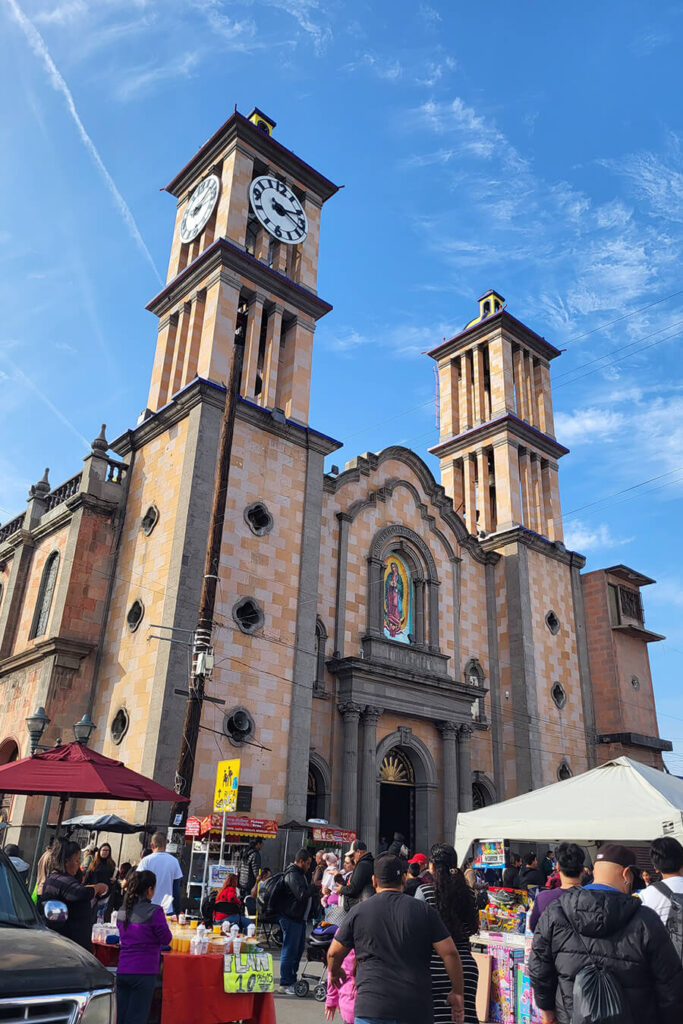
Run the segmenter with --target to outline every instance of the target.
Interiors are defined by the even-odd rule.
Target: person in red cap
[[[421,853],[416,853],[408,862],[408,875],[404,887],[404,891],[407,895],[414,896],[421,885],[426,882],[425,871],[427,864],[427,859],[425,855]]]
[[[615,991],[619,1008],[608,1018],[611,1024],[681,1024],[683,999],[683,967],[665,927],[656,913],[631,894],[640,885],[640,873],[635,864],[635,853],[624,845],[608,843],[601,846],[595,860],[593,882],[587,886],[569,888],[541,913],[535,932],[528,968],[533,991],[543,1024],[570,1024],[574,1020],[575,998],[580,995],[583,1003],[591,999],[590,988],[597,992],[607,985]],[[600,1019],[597,1015],[588,1018],[583,1005],[580,1019]]]

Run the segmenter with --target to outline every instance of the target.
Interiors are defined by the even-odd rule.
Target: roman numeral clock
[[[249,190],[250,203],[256,217],[270,234],[285,244],[300,244],[307,238],[308,224],[303,207],[294,193],[282,182],[276,178],[268,176],[260,176],[252,180]]]

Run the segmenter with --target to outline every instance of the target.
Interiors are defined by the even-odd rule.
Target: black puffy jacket
[[[641,904],[638,898],[611,889],[595,890],[573,887],[545,909],[537,924],[528,969],[538,1008],[546,1010],[555,1009],[558,1024],[571,1024],[574,980],[579,971],[591,962],[606,966],[620,984],[629,1016],[624,1018],[624,1024],[679,1024],[683,1019],[683,968],[664,926],[656,913]]]
[[[344,910],[348,912],[364,898],[373,895],[375,890],[372,881],[374,870],[374,859],[372,853],[366,852],[355,865],[354,869],[348,883],[340,888],[339,892],[343,897]]]
[[[278,913],[295,921],[301,921],[305,919],[313,897],[317,896],[317,887],[309,882],[305,873],[296,863],[292,863],[285,869],[284,882],[278,903]]]

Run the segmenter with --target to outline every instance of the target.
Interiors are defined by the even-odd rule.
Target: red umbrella
[[[0,766],[0,792],[16,794],[43,795],[60,795],[63,805],[67,798],[77,797],[88,798],[112,798],[121,800],[167,802],[188,802],[188,799],[144,776],[127,768],[122,762],[111,759],[78,742],[71,743],[39,752],[33,756]]]

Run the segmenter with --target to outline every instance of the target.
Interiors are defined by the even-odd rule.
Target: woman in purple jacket
[[[123,907],[123,920],[119,919],[120,951],[117,973],[117,1014],[118,1024],[147,1024],[160,964],[160,955],[162,947],[169,945],[172,937],[162,907],[151,902],[156,886],[156,876],[152,871],[144,870],[140,872],[131,871],[127,877]]]

